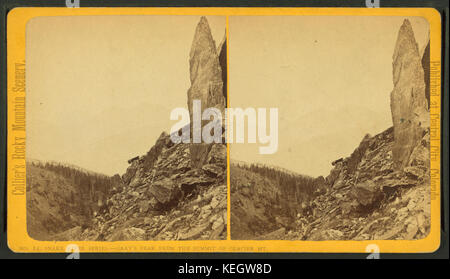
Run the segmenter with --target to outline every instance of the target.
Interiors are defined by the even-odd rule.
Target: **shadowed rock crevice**
[[[221,43],[218,48],[219,60],[219,62],[221,67],[223,86],[223,96],[225,100],[225,107],[227,103],[227,46],[226,33]]]
[[[421,60],[424,71],[425,93],[425,94],[428,106],[427,107],[429,111],[430,107],[430,43],[429,40],[423,52],[422,60]]]

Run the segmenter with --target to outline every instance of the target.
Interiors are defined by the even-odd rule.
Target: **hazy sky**
[[[123,173],[128,165],[127,160],[135,156],[145,154],[153,145],[163,130],[168,132],[175,121],[170,121],[170,111],[177,107],[187,107],[187,91],[190,86],[189,73],[189,53],[196,26],[201,17],[195,16],[71,16],[67,17],[41,17],[32,19],[27,25],[26,59],[27,65],[27,156],[34,159],[53,160],[70,163],[105,174]],[[225,34],[226,18],[207,16],[217,46]]]
[[[309,176],[328,175],[333,160],[350,155],[359,144],[366,133],[374,135],[392,126],[390,107],[390,93],[393,89],[392,74],[392,57],[398,32],[405,17],[360,16],[258,16],[238,17],[229,18],[230,50],[230,107],[277,107],[279,111],[279,145],[278,152],[272,155],[258,155],[258,144],[232,144],[231,149],[231,158],[251,162],[260,162],[280,166]],[[428,36],[428,24],[424,18],[410,18],[420,50],[424,45]]]
[[[199,20],[199,16],[74,16],[70,17],[42,17],[33,19],[27,26],[27,156],[37,159],[66,162],[106,174],[123,173],[128,165],[127,159],[144,154],[151,148],[162,131],[168,131],[175,122],[169,119],[170,111],[176,107],[186,107],[189,82],[189,53],[196,26]],[[256,16],[246,17],[230,17],[230,101],[232,107],[279,107],[279,149],[275,155],[258,155],[258,144],[233,144],[231,159],[272,164],[310,175],[327,175],[331,167],[331,161],[351,154],[366,133],[377,134],[392,125],[389,98],[392,87],[392,56],[398,31],[404,19],[399,17]],[[410,18],[421,50],[428,35],[428,25],[423,18]],[[222,40],[225,30],[225,17],[208,16],[208,20],[217,45]]]

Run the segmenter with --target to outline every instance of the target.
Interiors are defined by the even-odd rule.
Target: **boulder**
[[[429,133],[426,133],[422,139],[422,140],[413,150],[410,156],[408,166],[415,166],[423,168],[425,170],[429,170],[430,166],[430,137]]]
[[[194,143],[190,145],[191,163],[191,167],[196,168],[200,168],[206,163],[206,159],[211,149],[212,145],[213,144],[199,143]]]
[[[332,162],[332,164],[334,167],[335,168],[331,169],[330,173],[326,178],[326,182],[331,186],[333,186],[335,182],[338,178],[343,170],[343,162],[342,160],[340,161],[336,161]]]
[[[202,169],[206,174],[212,177],[219,177],[225,173],[226,169],[215,164],[207,164],[203,166]]]
[[[164,205],[168,204],[177,198],[180,194],[180,190],[177,184],[172,181],[172,180],[168,178],[164,178],[155,182],[148,186],[148,191],[150,194],[152,196],[160,203]]]
[[[356,185],[352,188],[352,195],[356,200],[359,204],[366,208],[373,207],[375,207],[379,201],[383,198],[383,194],[379,186],[377,186],[373,181],[367,180],[369,181],[362,182]]]
[[[255,239],[260,240],[276,240],[284,238],[282,237],[286,234],[286,230],[285,228],[281,228],[274,231],[258,237]]]
[[[201,224],[189,230],[188,232],[184,233],[179,233],[179,239],[181,240],[198,239],[202,234],[203,233],[210,228],[210,224],[208,223],[203,223],[205,224]]]
[[[129,183],[129,186],[132,188],[134,188],[143,184],[143,180],[144,172],[142,168],[138,168],[134,175],[131,179]]]
[[[139,167],[139,163],[137,160],[133,160],[135,161],[132,161],[130,166],[127,169],[125,173],[125,174],[122,175],[122,181],[127,185],[129,184],[135,175]]]
[[[179,183],[181,189],[184,193],[188,193],[192,191],[195,187],[202,186],[206,186],[211,184],[215,181],[214,180],[208,177],[202,176],[186,176],[181,179]]]
[[[334,189],[340,189],[346,186],[347,185],[346,183],[345,176],[343,172],[341,172],[339,176],[335,181],[332,187]]]
[[[165,132],[162,132],[158,139],[157,140],[154,146],[149,150],[144,159],[144,169],[147,170],[152,168],[162,151],[165,147],[169,147],[173,144],[171,140],[169,135]]]
[[[121,176],[118,174],[116,174],[111,178],[113,187],[112,191],[116,192],[121,192],[123,190],[124,186],[124,182],[122,180]],[[112,192],[110,193],[113,194]]]
[[[116,237],[114,240],[121,241],[141,241],[145,239],[145,230],[139,228],[133,227],[129,227],[131,228],[126,228],[120,231],[120,232]]]
[[[225,144],[212,144],[210,151],[207,156],[206,161],[207,164],[215,164],[223,167],[226,168],[227,162],[227,148]]]

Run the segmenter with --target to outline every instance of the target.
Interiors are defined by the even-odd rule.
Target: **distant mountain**
[[[265,167],[284,173],[294,176],[298,177],[302,177],[313,178],[313,177],[296,172],[283,167],[277,166],[276,165],[263,163],[257,162],[252,163],[240,160],[238,160],[230,159],[230,164],[238,166],[242,166],[251,167],[252,165],[261,168]]]
[[[52,165],[57,166],[67,167],[87,174],[96,176],[109,177],[108,175],[97,172],[78,166],[74,164],[59,161],[53,160],[41,160],[33,158],[27,158],[26,161],[27,163],[38,164],[43,165],[48,164]]]

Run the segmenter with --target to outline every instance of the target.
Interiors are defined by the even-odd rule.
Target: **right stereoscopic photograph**
[[[234,129],[230,140],[231,240],[302,240],[313,241],[336,240],[412,240],[425,238],[430,230],[430,61],[429,24],[425,18],[390,16],[230,16],[229,21],[229,88],[230,124],[243,129]],[[246,130],[238,122],[243,119],[248,119]]]

